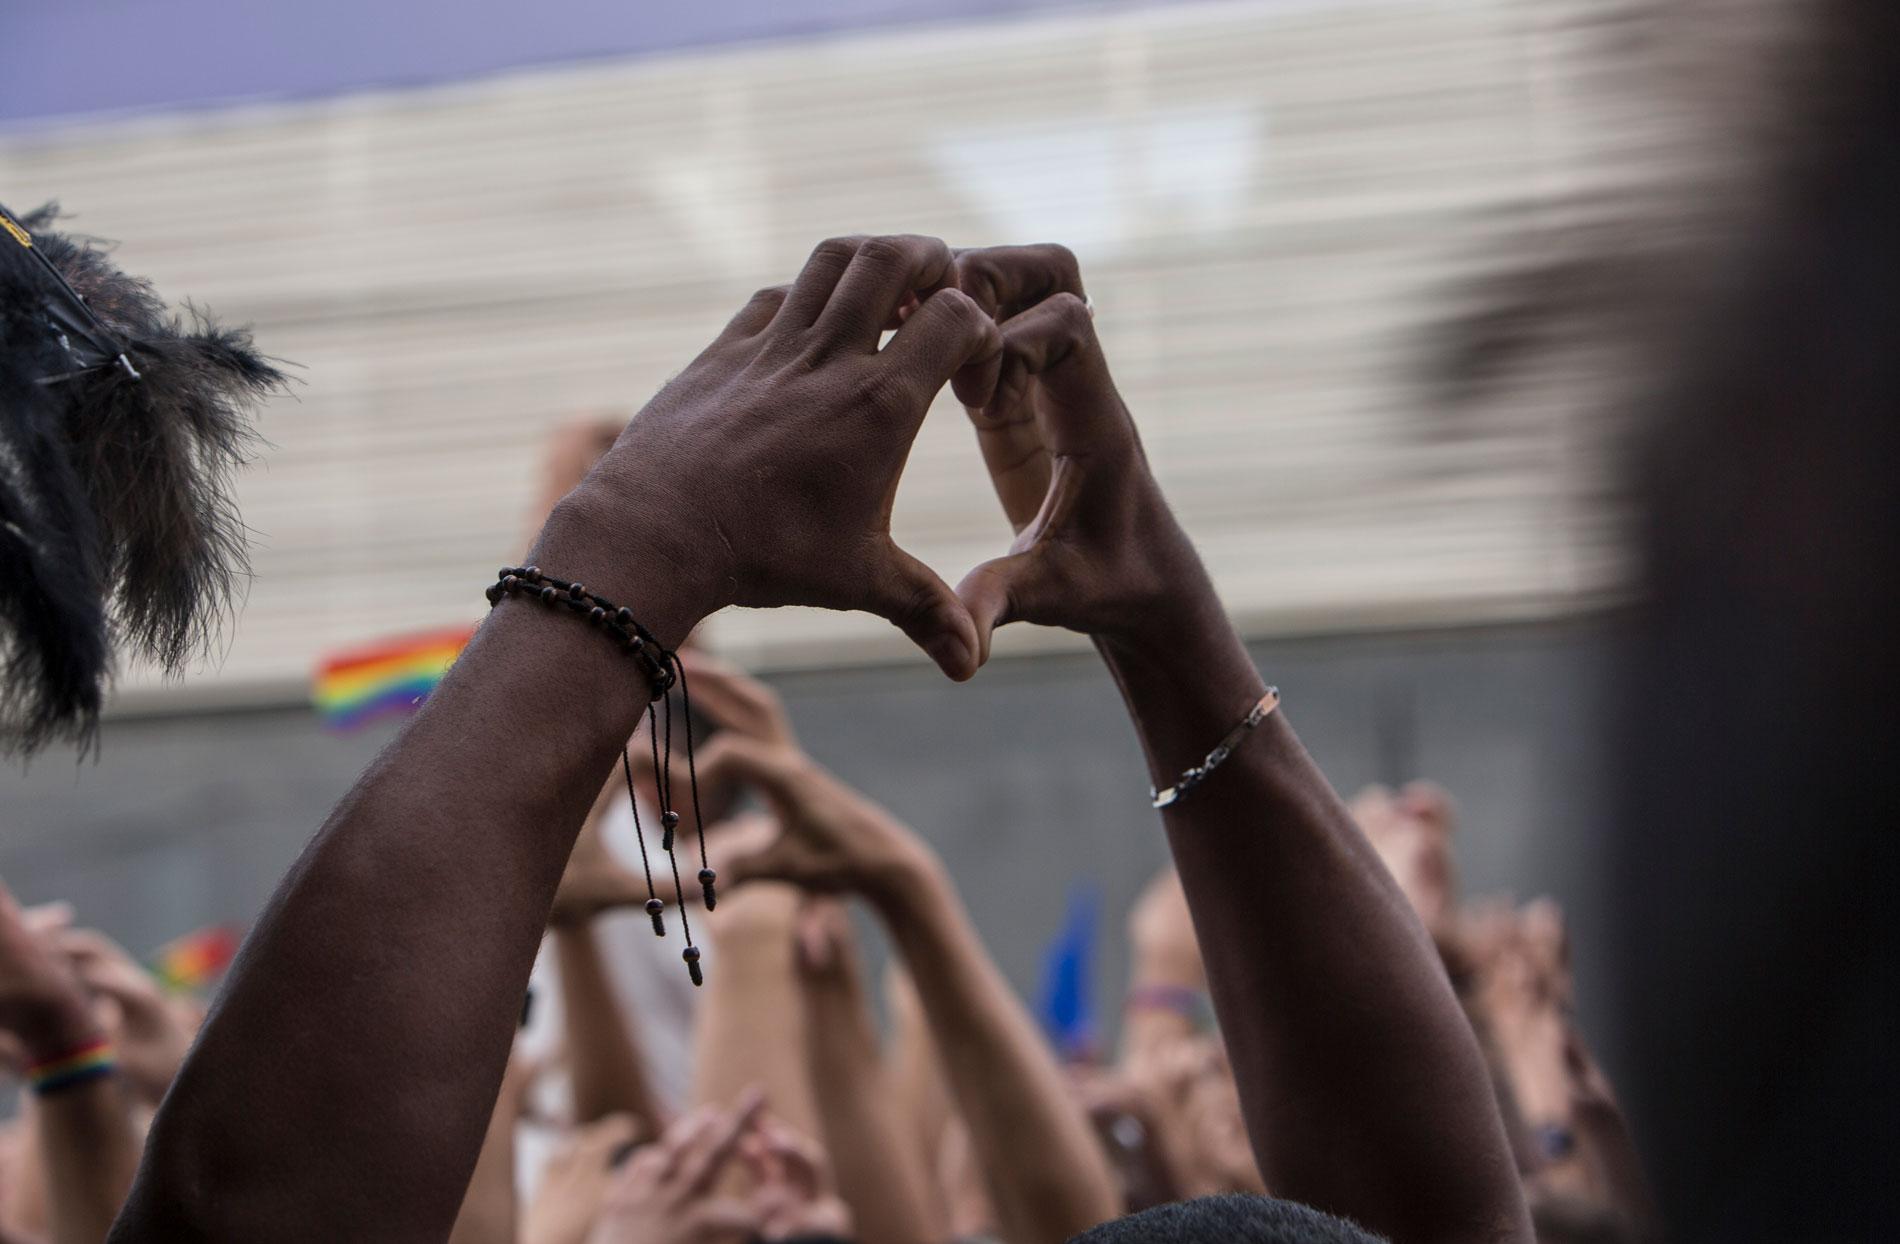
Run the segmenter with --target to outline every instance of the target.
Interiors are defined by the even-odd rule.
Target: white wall
[[[467,84],[297,104],[114,121],[0,138],[0,190],[15,209],[58,197],[85,231],[123,240],[124,265],[256,329],[265,350],[302,364],[305,383],[264,418],[273,447],[242,483],[242,510],[257,532],[256,581],[223,661],[163,689],[137,673],[128,682],[153,707],[235,698],[295,699],[321,653],[398,631],[476,619],[493,568],[521,551],[544,430],[578,409],[638,406],[757,286],[787,279],[819,237],[862,230],[938,232],[959,244],[1055,238],[1079,251],[1115,368],[1165,483],[1252,633],[1548,616],[1578,611],[1620,580],[1589,431],[1566,416],[1518,419],[1493,435],[1439,438],[1415,378],[1423,328],[1445,311],[1445,290],[1490,262],[1497,232],[1555,181],[1588,184],[1596,170],[1573,159],[1537,33],[1512,0],[1222,4],[850,37],[519,74]],[[898,538],[952,579],[1007,540],[961,415],[947,397],[924,429],[899,501]],[[755,664],[845,664],[903,655],[902,639],[875,620],[798,612],[718,618],[716,641]]]

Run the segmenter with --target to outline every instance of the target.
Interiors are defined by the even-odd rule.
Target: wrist
[[[868,869],[859,886],[859,891],[893,933],[933,912],[947,893],[954,893],[940,860],[918,841],[904,845],[875,867]]]
[[[696,550],[680,525],[667,521],[672,507],[630,505],[623,493],[589,478],[557,503],[527,559],[547,573],[586,584],[591,591],[625,607],[669,649],[677,648],[703,618],[727,602],[720,598],[719,587],[725,576],[717,561]]]
[[[82,998],[74,997],[51,1000],[33,1016],[20,1022],[15,1029],[30,1067],[63,1057],[77,1050],[98,1044],[106,1036]]]

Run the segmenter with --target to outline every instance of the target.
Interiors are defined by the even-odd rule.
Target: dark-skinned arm
[[[115,1240],[428,1240],[448,1234],[492,1111],[529,971],[570,845],[648,697],[636,664],[575,616],[518,596],[500,603],[421,711],[342,802],[288,874],[256,925],[156,1121]],[[792,286],[759,292],[698,358],[650,402],[544,527],[528,560],[628,607],[671,648],[708,612],[729,604],[861,608],[890,618],[956,678],[975,671],[974,630],[955,593],[889,538],[896,479],[931,398],[955,370],[998,351],[998,332],[970,299],[949,288],[950,252],[935,239],[838,239],[819,246]],[[878,336],[914,294],[923,300],[883,350]]]
[[[1270,714],[1199,789],[1163,814],[1262,1173],[1272,1190],[1407,1242],[1530,1240],[1530,1227],[1480,1053],[1424,929],[1281,712]],[[1016,620],[1065,627],[1092,636],[1123,695],[1159,788],[1200,762],[1262,696],[1265,685],[1151,473],[1133,423],[1110,378],[1072,255],[1056,246],[969,252],[960,257],[961,283],[1000,318],[1006,347],[992,399],[971,411],[992,479],[1018,537],[1009,554],[975,569],[959,587],[987,644],[992,627]]]

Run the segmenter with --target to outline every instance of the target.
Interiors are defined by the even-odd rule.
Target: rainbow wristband
[[[116,1051],[109,1040],[99,1039],[55,1057],[34,1064],[26,1070],[26,1082],[36,1095],[44,1096],[113,1074],[117,1067]]]

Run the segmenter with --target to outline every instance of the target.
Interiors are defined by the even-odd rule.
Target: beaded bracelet
[[[1200,764],[1189,768],[1168,789],[1150,790],[1152,807],[1164,810],[1178,802],[1205,781],[1217,767],[1229,757],[1244,737],[1279,705],[1278,687],[1269,686],[1243,719],[1210,751]]]
[[[681,819],[672,801],[671,768],[673,718],[671,690],[677,684],[680,693],[689,784],[702,867],[697,875],[708,912],[716,907],[716,872],[708,865],[693,749],[690,697],[684,666],[626,607],[616,605],[581,585],[545,574],[536,566],[503,567],[485,594],[492,608],[507,598],[519,596],[573,612],[611,636],[614,643],[640,665],[651,690],[646,711],[662,830],[661,846],[671,866],[685,947],[682,953],[694,986],[703,985],[700,950],[693,941],[675,849],[675,832]],[[649,898],[644,906],[657,936],[665,936],[664,902],[657,898],[634,786],[630,758],[624,745],[621,750],[622,768]]]
[[[26,1081],[36,1096],[47,1096],[113,1074],[117,1068],[116,1051],[111,1041],[101,1038],[70,1050],[55,1057],[34,1063],[25,1072]]]

